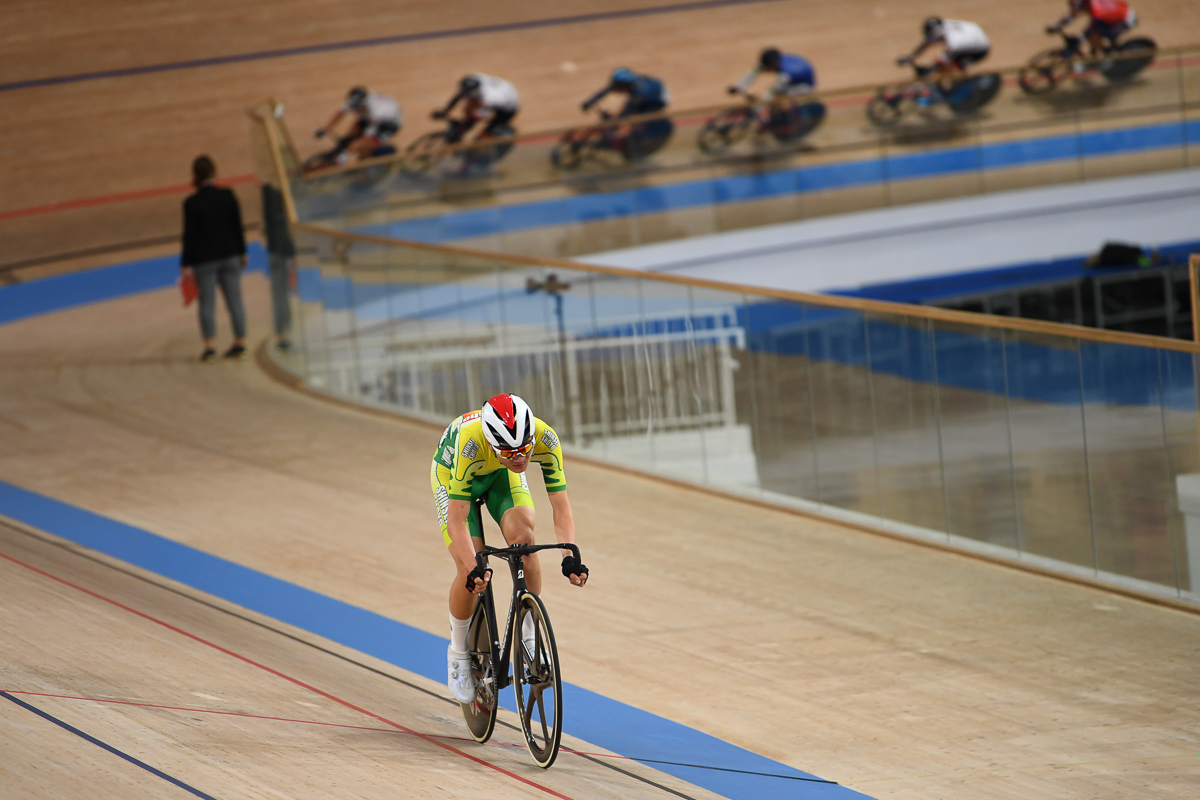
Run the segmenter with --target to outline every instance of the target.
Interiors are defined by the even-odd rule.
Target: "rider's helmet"
[[[360,109],[365,105],[368,93],[366,88],[361,86],[356,86],[349,91],[346,97],[346,106],[351,109],[356,110]]]
[[[779,49],[772,47],[763,50],[760,56],[760,60],[759,64],[761,69],[772,71],[776,71],[779,69],[782,55]]]
[[[478,94],[480,90],[481,84],[480,80],[474,75],[467,75],[460,80],[460,93],[465,96],[470,96]]]
[[[499,394],[487,400],[481,411],[483,433],[487,441],[498,454],[508,458],[521,454],[526,455],[533,449],[534,417],[527,403],[518,396],[511,394]]]
[[[939,17],[929,17],[922,23],[922,32],[926,41],[931,41],[942,35],[943,29],[943,19]]]
[[[632,71],[627,68],[616,68],[611,75],[610,81],[613,86],[630,86],[636,82],[636,76]]]

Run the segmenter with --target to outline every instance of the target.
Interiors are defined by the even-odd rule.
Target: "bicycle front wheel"
[[[881,89],[867,105],[866,112],[868,119],[878,127],[893,127],[915,106],[906,88],[896,89]]]
[[[497,683],[495,673],[496,658],[492,649],[494,640],[488,620],[485,604],[481,599],[477,604],[468,629],[467,644],[471,662],[472,675],[475,683],[475,700],[469,704],[460,704],[467,725],[475,740],[480,743],[488,742],[494,730],[498,700]]]
[[[1070,56],[1064,56],[1063,51],[1051,49],[1040,53],[1032,58],[1029,64],[1021,69],[1018,78],[1018,83],[1023,91],[1028,94],[1041,94],[1054,89],[1057,84],[1067,76],[1071,69]]]
[[[441,152],[445,144],[445,134],[441,132],[429,132],[416,139],[406,148],[403,161],[401,163],[403,171],[411,173],[422,173],[430,171],[441,158]]]
[[[550,767],[557,756],[560,744],[562,715],[562,689],[558,655],[551,625],[543,603],[537,595],[527,591],[521,595],[516,616],[516,639],[513,656],[514,676],[513,682],[518,713],[528,749],[535,763],[543,769]],[[523,634],[528,617],[533,617],[533,642],[524,641]]]
[[[753,114],[742,108],[738,108],[720,112],[704,125],[698,135],[698,146],[704,153],[715,154],[722,152],[745,137],[750,131],[754,118]]]

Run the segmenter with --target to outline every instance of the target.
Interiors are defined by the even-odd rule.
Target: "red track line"
[[[435,737],[416,731],[267,666],[154,617],[0,552],[0,557],[45,577],[121,609],[284,680],[345,707],[377,720],[396,729],[415,736],[429,743],[500,773],[517,781],[563,800],[574,800],[556,791],[439,741]]]
[[[193,189],[192,184],[186,184],[138,191],[87,198],[9,211],[0,213],[0,221],[95,206],[183,193]],[[258,181],[255,175],[242,175],[219,181],[218,185],[231,186]]]
[[[40,697],[157,709],[209,714],[267,721],[275,721],[377,732],[398,733],[408,733],[390,728],[381,728],[320,721],[278,717],[191,707],[184,707],[101,698],[97,698],[18,690],[5,689],[0,691],[15,695]],[[560,748],[561,753],[625,760],[635,760],[630,757],[617,754],[597,753]],[[445,740],[469,742],[475,741],[464,737],[446,736],[434,734],[424,734],[431,737]],[[518,748],[524,748],[523,744],[492,741],[488,745]],[[422,735],[414,733],[410,735]]]

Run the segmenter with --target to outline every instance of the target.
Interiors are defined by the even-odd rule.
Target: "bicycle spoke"
[[[550,732],[547,727],[546,722],[546,714],[544,706],[542,692],[539,691],[537,697],[537,702],[543,735],[543,742],[547,743],[551,740]]]

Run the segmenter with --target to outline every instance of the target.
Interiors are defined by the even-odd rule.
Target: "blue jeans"
[[[240,286],[241,264],[241,256],[233,256],[227,258],[195,265],[194,270],[199,293],[198,302],[200,325],[203,338],[209,340],[215,338],[215,314],[216,288],[219,283],[232,323],[235,337],[242,338],[246,335],[245,314]]]

